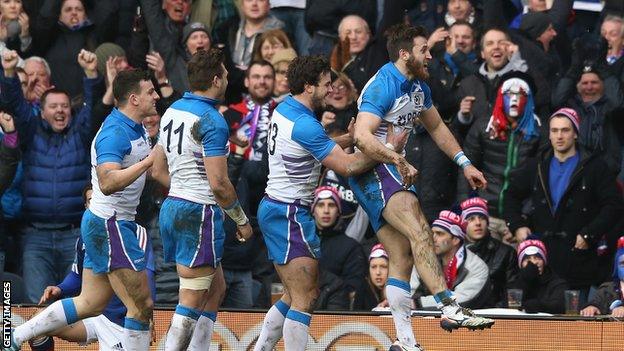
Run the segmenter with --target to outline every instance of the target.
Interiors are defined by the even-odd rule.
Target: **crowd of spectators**
[[[474,165],[484,173],[489,187],[479,193],[472,192],[452,161],[442,153],[422,125],[415,125],[405,148],[406,159],[420,171],[416,185],[420,204],[434,231],[433,242],[448,285],[461,303],[471,308],[507,307],[507,289],[523,289],[522,308],[530,312],[564,313],[563,292],[567,289],[579,290],[584,315],[622,313],[622,262],[616,243],[624,228],[622,187],[624,151],[624,6],[621,1],[582,1],[603,7],[602,11],[582,10],[574,0],[245,0],[0,0],[0,139],[0,271],[22,280],[26,290],[23,301],[37,302],[46,286],[58,284],[72,265],[84,205],[83,198],[90,180],[90,145],[101,124],[114,106],[112,83],[119,71],[136,68],[149,70],[158,93],[157,113],[143,122],[153,146],[158,138],[160,115],[189,88],[185,64],[196,51],[216,46],[225,52],[229,85],[220,110],[231,129],[228,173],[254,229],[255,237],[243,243],[235,240],[235,224],[227,219],[223,269],[227,287],[223,308],[267,308],[278,279],[268,259],[255,214],[268,180],[267,141],[272,112],[289,92],[286,70],[296,55],[320,54],[331,58],[332,90],[325,109],[316,115],[330,137],[350,131],[357,115],[359,91],[387,60],[385,30],[400,21],[423,26],[429,31],[428,46],[433,58],[427,66],[434,104]],[[365,214],[356,202],[347,180],[331,171],[324,171],[312,208],[321,241],[319,310],[365,310],[387,306],[383,287],[388,275],[388,254],[376,241]],[[168,191],[149,179],[136,218],[148,230],[156,253],[157,304],[177,303],[178,284],[174,266],[163,263],[157,213]],[[433,307],[433,300],[414,271],[411,283],[415,309]]]

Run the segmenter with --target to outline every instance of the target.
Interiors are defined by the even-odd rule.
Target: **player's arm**
[[[106,162],[98,165],[96,169],[99,187],[103,194],[107,196],[124,189],[132,183],[152,166],[154,158],[154,152],[152,151],[146,158],[137,163],[132,165],[128,168],[122,169],[120,163],[114,162]]]
[[[229,179],[227,172],[227,156],[214,156],[212,157],[204,157],[204,164],[210,187],[215,197],[216,202],[221,207],[226,209],[238,201],[237,195],[233,186]]]
[[[473,189],[486,187],[487,183],[482,173],[474,167],[468,158],[464,154],[455,138],[448,128],[442,120],[436,108],[432,107],[422,112],[420,116],[420,120],[438,146],[445,154],[459,165],[463,170],[466,178]]]
[[[167,188],[171,187],[170,186],[170,176],[166,156],[163,149],[161,145],[157,144],[154,148],[152,152],[154,153],[154,159],[153,164],[151,170],[151,177],[163,186]]]

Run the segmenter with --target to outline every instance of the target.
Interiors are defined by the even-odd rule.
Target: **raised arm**
[[[28,134],[32,134],[32,128],[28,128],[28,124],[37,120],[30,105],[26,100],[21,89],[21,85],[16,73],[16,68],[19,58],[17,52],[13,51],[5,51],[2,56],[2,65],[4,72],[4,76],[0,78],[0,99],[7,107],[9,112],[13,114],[14,120],[17,128],[20,133]]]

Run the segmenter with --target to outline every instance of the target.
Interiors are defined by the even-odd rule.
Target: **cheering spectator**
[[[369,272],[365,280],[356,291],[352,310],[359,311],[369,311],[376,307],[387,307],[388,305],[385,295],[385,285],[388,279],[389,265],[389,261],[388,256],[382,244],[377,244],[373,246],[369,255]]]
[[[491,287],[488,276],[488,267],[477,255],[465,248],[465,234],[460,216],[450,211],[441,211],[438,218],[431,225],[433,233],[434,250],[442,265],[447,286],[453,293],[458,303],[470,308],[480,308],[485,306],[490,294]],[[417,307],[428,309],[436,307],[435,299],[420,280],[414,268],[410,284],[412,289],[416,291],[413,295]]]
[[[56,89],[48,90],[41,98],[42,116],[35,115],[22,93],[19,80],[16,76],[17,53],[13,51],[6,52],[2,58],[4,74],[0,79],[0,99],[8,106],[13,116],[24,147],[23,165],[24,169],[23,193],[24,197],[23,215],[25,223],[23,230],[23,275],[30,300],[35,303],[47,285],[51,285],[62,278],[73,261],[73,245],[80,232],[80,223],[83,211],[82,190],[88,182],[90,169],[89,152],[91,125],[92,89],[100,81],[97,71],[97,59],[94,53],[83,50],[78,55],[77,60],[86,76],[83,80],[85,105],[76,116],[72,116],[69,96],[66,92]]]
[[[617,223],[618,217],[622,212],[622,197],[616,187],[615,174],[604,172],[607,168],[604,162],[598,155],[591,153],[576,144],[580,122],[578,114],[571,108],[562,108],[552,115],[549,122],[549,135],[551,146],[539,155],[537,166],[529,163],[512,176],[507,194],[504,217],[508,219],[510,228],[514,233],[518,242],[525,240],[530,233],[539,233],[549,252],[550,267],[573,288],[581,291],[581,304],[586,301],[591,286],[596,286],[605,280],[605,273],[600,270],[597,248],[599,242]],[[525,200],[529,200],[530,206],[527,213],[523,213],[522,205]]]
[[[564,312],[565,307],[564,292],[568,287],[565,281],[552,272],[548,264],[547,250],[542,241],[531,239],[520,243],[517,249],[519,266],[520,266],[519,276],[514,286],[522,290],[522,307],[526,312],[531,313],[542,312],[560,314]]]
[[[352,119],[356,117],[358,112],[356,101],[357,97],[358,97],[357,92],[351,80],[343,72],[336,75],[332,75],[332,91],[326,98],[326,109],[321,116],[321,122],[325,127],[331,123],[336,123],[339,129],[346,131]]]
[[[589,302],[587,306],[580,311],[582,316],[606,315],[610,314],[614,317],[619,318],[624,318],[624,236],[618,240],[617,251],[615,255],[613,275],[613,280],[605,283],[601,285],[594,296]]]
[[[43,93],[52,87],[51,82],[51,69],[46,60],[37,56],[32,56],[24,61],[24,65],[23,69],[27,76],[26,83],[26,92],[24,96],[28,102],[32,105],[33,109],[37,115],[40,111],[40,100]],[[19,82],[22,82],[21,77]]]
[[[513,72],[501,77],[501,83],[496,96],[494,108],[490,119],[479,118],[472,126],[465,140],[464,149],[466,155],[478,168],[482,170],[488,182],[488,186],[483,193],[483,198],[487,201],[489,213],[489,230],[491,235],[509,242],[512,240],[512,234],[507,227],[506,222],[503,218],[503,209],[506,191],[509,186],[511,172],[537,154],[540,138],[540,122],[534,111],[534,97],[535,89],[529,76],[520,72]],[[460,197],[466,197],[469,191],[468,183],[461,177],[458,181],[458,192]]]
[[[608,49],[605,60],[612,68],[613,73],[621,82],[624,81],[622,74],[624,74],[624,60],[620,59],[624,56],[624,18],[614,15],[607,15],[604,20],[601,26],[601,36],[607,41]]]
[[[517,260],[516,254],[511,246],[505,245],[501,241],[491,237],[489,233],[488,226],[489,216],[487,202],[481,198],[475,197],[467,200],[461,203],[462,217],[466,227],[466,232],[467,248],[478,256],[488,265],[490,280],[492,284],[492,292],[489,305],[496,306],[505,306],[506,300],[506,290],[509,285],[514,283],[518,273]]]
[[[23,57],[27,55],[31,48],[32,40],[30,33],[30,21],[29,17],[23,9],[21,0],[5,0],[0,3],[0,55],[6,50],[13,50]]]

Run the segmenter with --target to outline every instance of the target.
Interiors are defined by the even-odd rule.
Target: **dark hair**
[[[247,70],[245,72],[245,78],[249,78],[251,67],[255,66],[256,65],[262,67],[270,67],[272,72],[273,72],[273,75],[275,75],[275,70],[271,63],[265,60],[261,59],[259,60],[255,60],[250,63]]]
[[[93,190],[92,185],[93,184],[89,183],[83,188],[82,195],[83,203],[86,203],[87,201],[87,193],[88,191]]]
[[[48,90],[43,93],[40,99],[40,103],[43,108],[45,106],[47,97],[52,94],[63,94],[67,96],[69,102],[71,100],[70,95],[65,91],[57,88],[53,88]]]
[[[413,26],[401,23],[399,23],[389,28],[385,33],[387,37],[387,49],[390,60],[395,61],[399,59],[399,50],[405,50],[411,52],[412,48],[414,45],[413,39],[417,37],[423,37],[427,40],[427,34],[425,28],[421,26]]]
[[[325,126],[325,131],[327,135],[339,134],[343,134],[347,132],[338,122],[333,122]]]
[[[461,25],[469,27],[473,35],[473,37],[475,37],[476,31],[473,25],[469,22],[465,20],[458,20],[449,26],[449,30],[454,27],[456,26],[460,26]]]
[[[306,84],[315,86],[319,83],[321,74],[330,73],[331,69],[328,59],[322,56],[299,56],[290,63],[287,73],[287,77],[291,92],[294,95],[300,94],[304,92]]]
[[[220,49],[214,48],[207,50],[199,50],[192,56],[188,63],[187,69],[190,87],[191,91],[204,91],[212,87],[213,80],[215,76],[221,78],[224,72],[222,65],[224,61],[224,54]]]
[[[127,102],[128,99],[131,94],[140,94],[140,81],[151,81],[149,72],[145,70],[133,69],[119,72],[113,82],[113,93],[114,97],[117,101],[118,106],[124,106]]]
[[[483,35],[481,36],[480,43],[480,48],[482,49],[484,48],[485,38],[486,34],[491,31],[495,31],[502,32],[505,36],[507,38],[505,39],[510,41],[512,39],[511,38],[508,32],[505,28],[501,27],[492,27],[483,31]]]

